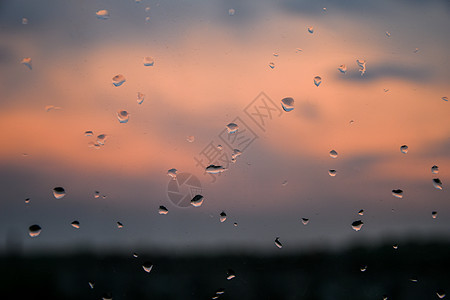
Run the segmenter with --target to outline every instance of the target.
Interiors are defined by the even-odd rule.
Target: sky
[[[345,247],[357,243],[374,244],[387,239],[400,243],[409,239],[450,239],[450,198],[446,183],[450,182],[450,103],[443,97],[450,97],[449,26],[449,1],[265,1],[129,1],[45,1],[0,1],[0,104],[2,108],[0,160],[0,251],[76,251],[83,248],[98,251],[149,249],[173,252],[263,251],[273,254],[283,253],[273,244],[276,237],[282,241],[284,253],[315,248]],[[200,207],[175,203],[169,192],[186,177],[197,178],[204,200]],[[221,176],[204,173],[210,163],[228,168]],[[36,223],[43,229],[39,237],[30,238],[27,228]],[[282,98],[293,97],[294,111],[282,111]],[[116,112],[125,110],[129,113],[129,122],[120,124]],[[120,73],[127,80],[119,87],[114,86],[112,78]],[[55,200],[53,187],[64,187],[66,196]],[[238,133],[227,134],[226,125],[233,122],[239,126]],[[181,185],[179,194],[190,198],[195,191]],[[104,145],[93,147],[99,134],[107,135]],[[95,12],[108,9],[109,19],[98,19]],[[178,170],[178,182],[166,174],[172,167]],[[351,224],[360,219],[364,224],[360,231],[353,230]],[[392,196],[392,189],[403,189],[403,199]],[[235,163],[230,162],[233,149],[241,150]],[[443,190],[433,187],[433,178],[441,179]],[[144,66],[144,57],[153,57],[154,66]],[[356,60],[365,60],[366,69],[363,75]],[[169,209],[167,216],[157,213],[161,205]],[[23,58],[32,58],[31,68],[21,63]],[[219,214],[224,210],[228,219],[221,224]],[[74,220],[81,222],[79,230],[69,225]],[[137,104],[138,92],[145,95],[143,103]],[[440,167],[438,175],[430,172],[433,165]],[[330,158],[329,151],[337,150],[338,158]],[[402,145],[409,146],[406,155],[399,150]],[[315,76],[321,76],[319,87],[314,84]],[[339,65],[346,65],[346,73],[339,72]],[[309,224],[303,225],[300,218],[309,218]],[[330,169],[336,170],[336,177],[328,174]]]

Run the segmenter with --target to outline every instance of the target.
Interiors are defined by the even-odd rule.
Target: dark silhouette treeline
[[[0,260],[1,275],[0,286],[0,299],[100,299],[109,292],[113,299],[212,299],[218,290],[223,289],[225,293],[217,295],[218,299],[303,299],[307,300],[372,299],[382,299],[386,296],[390,299],[439,299],[437,292],[442,293],[450,289],[450,243],[433,243],[410,243],[400,245],[398,249],[393,249],[392,244],[386,244],[375,247],[356,247],[338,252],[312,251],[306,253],[271,256],[253,254],[235,254],[215,256],[201,255],[174,256],[139,252],[139,256],[110,254],[101,255],[85,253],[67,256],[59,254],[28,257],[11,254],[2,256]],[[145,262],[150,262],[154,265],[150,273],[145,272],[141,265]],[[227,272],[231,269],[236,275],[235,279],[227,280]],[[94,283],[93,290],[89,285],[90,281]]]

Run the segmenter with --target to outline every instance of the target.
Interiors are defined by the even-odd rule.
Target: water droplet
[[[25,201],[26,204],[29,204],[30,202],[30,198],[26,198]]]
[[[193,143],[195,140],[195,136],[194,136],[190,135],[192,136],[187,136],[186,139],[188,142]]]
[[[238,226],[238,223],[234,222],[236,223],[233,223],[233,226],[236,227]]]
[[[109,14],[108,10],[98,10],[96,13],[97,18],[103,20],[109,19]]]
[[[353,125],[355,121],[354,120],[350,120],[349,123],[351,125]]]
[[[196,195],[196,197],[195,195],[191,201],[191,205],[195,207],[200,207],[202,205],[204,198],[202,195]]]
[[[23,25],[27,25],[28,23],[28,19],[26,18],[22,18],[22,23]]]
[[[357,213],[362,216],[363,214],[364,216],[364,210],[362,209]]]
[[[282,244],[279,240],[279,238],[278,236],[275,240],[275,245],[279,248],[281,249],[282,248]]]
[[[225,293],[225,289],[223,288],[219,288],[215,293],[216,295],[220,295]]]
[[[433,174],[438,174],[439,172],[439,167],[437,165],[433,165],[431,168],[432,175]]]
[[[320,76],[316,76],[315,78],[314,76],[314,83],[316,86],[317,87],[321,84],[322,80]]]
[[[84,135],[87,136],[93,136],[93,131],[88,130],[90,131],[85,131]]]
[[[143,268],[145,272],[150,273],[151,269],[152,271],[153,265],[152,263],[147,261],[148,262],[144,262],[143,266],[142,264],[142,268]]]
[[[327,11],[327,8],[325,7],[321,9],[325,12]]]
[[[138,254],[135,252],[134,251],[133,256],[134,258],[138,258]]]
[[[418,281],[417,277],[413,277],[409,279],[411,280],[410,281],[415,283],[419,282]]]
[[[29,233],[30,237],[36,237],[40,235],[41,231],[41,227],[38,225],[31,225],[29,228]]]
[[[227,170],[226,168],[222,166],[210,165],[207,167],[206,167],[205,171],[210,174],[216,174],[221,173]]]
[[[303,225],[307,225],[309,223],[309,219],[307,218],[302,218],[302,221]]]
[[[234,163],[236,161],[237,157],[238,157],[243,153],[238,149],[234,149],[232,155],[231,161]]]
[[[101,134],[97,136],[97,143],[100,145],[104,145],[105,142],[107,138],[107,135],[103,134]]]
[[[43,108],[47,111],[45,112],[48,112],[52,110],[60,110],[61,108],[62,107],[58,107],[53,105],[48,105]]]
[[[151,8],[149,6],[145,8],[145,12],[149,12]]]
[[[120,86],[126,81],[125,77],[121,74],[119,74],[117,75],[112,78],[113,84],[115,87],[119,87]]]
[[[345,64],[341,64],[343,65],[340,65],[338,69],[341,73],[345,74],[347,70],[347,68]]]
[[[64,197],[66,194],[65,189],[62,187],[55,187],[53,190],[53,194],[56,199],[60,199]]]
[[[361,272],[365,272],[367,269],[367,265],[363,265],[365,266],[361,266],[360,270]]]
[[[438,291],[437,289],[436,295],[441,299],[445,298],[446,295],[444,290],[440,289]]]
[[[89,142],[88,145],[88,147],[96,149],[99,149],[101,145],[93,142]]]
[[[72,222],[71,225],[73,227],[77,229],[81,228],[80,227],[80,225],[79,221],[76,221],[76,220]]]
[[[223,210],[220,214],[220,218],[219,218],[221,223],[225,222],[227,218],[227,216],[225,212]]]
[[[231,8],[228,10],[228,14],[231,16],[234,16],[235,14],[235,9]]]
[[[102,300],[112,300],[113,298],[111,293],[104,293],[102,297]]]
[[[94,194],[94,198],[97,199],[100,197],[100,192],[99,191],[95,191]]]
[[[230,280],[235,278],[236,277],[235,273],[232,269],[228,269],[227,274],[227,280]]]
[[[338,154],[336,150],[331,150],[329,153],[330,157],[333,158],[337,158],[338,156]]]
[[[303,49],[299,48],[296,48],[296,52],[303,52]]]
[[[401,153],[405,154],[408,153],[408,146],[406,145],[402,145],[400,148]]]
[[[293,110],[294,110],[294,99],[290,97],[286,97],[281,100],[281,104],[284,111],[289,112]]]
[[[123,224],[120,222],[118,222],[116,223],[118,228],[121,229],[119,228],[123,228]]]
[[[313,34],[314,33],[314,29],[313,26],[309,26],[307,29],[309,33]]]
[[[226,125],[226,130],[227,128],[228,133],[233,134],[231,133],[236,133],[238,130],[239,126],[237,124],[233,123],[228,123],[230,124]]]
[[[398,249],[398,244],[394,244],[393,247],[393,249]]]
[[[27,58],[23,58],[21,62],[22,64],[26,66],[31,70],[32,70],[32,59],[28,57]]]
[[[173,180],[176,180],[177,173],[177,169],[173,168],[171,170],[170,168],[167,172],[167,175],[171,177],[172,177]]]
[[[436,189],[441,190],[443,189],[442,183],[440,179],[438,178],[434,178],[433,181],[433,185]]]
[[[399,189],[396,189],[392,190],[392,195],[396,197],[397,198],[401,198],[399,199],[403,198],[403,190]]]
[[[117,112],[117,117],[120,123],[127,123],[129,120],[129,114],[128,112],[124,110],[121,110]]]
[[[412,52],[414,53],[418,53],[419,52],[419,48],[414,48],[416,49]]]
[[[448,102],[448,97],[445,96],[441,98],[443,100],[447,102]]]
[[[358,65],[360,69],[359,70],[361,74],[362,77],[365,74],[366,70],[366,62],[367,61],[358,59],[357,61],[356,59],[357,65]]]
[[[432,218],[435,219],[437,218],[437,211],[432,211]]]
[[[145,21],[147,24],[150,20],[150,17],[147,16],[145,19]],[[144,65],[145,65],[145,64],[144,63]]]
[[[143,93],[139,92],[137,94],[137,102],[138,104],[142,104],[144,100],[145,96]]]
[[[385,33],[387,37],[391,37],[391,33],[387,31]]]
[[[356,231],[360,231],[364,223],[360,220],[356,220],[358,221],[354,221],[352,224],[352,228]]]
[[[95,283],[94,281],[89,281],[89,287],[92,289],[94,289]]]
[[[332,169],[331,168],[328,172],[329,176],[334,177],[336,176],[337,172],[336,170]]]
[[[287,186],[288,182],[288,180],[284,180],[282,183],[282,186]]]
[[[154,66],[154,61],[153,57],[144,57],[143,62],[144,66]]]
[[[223,150],[223,149],[222,145],[218,145],[217,148],[219,150]]]
[[[383,295],[382,298],[384,300],[388,300],[389,299],[387,295]]]
[[[168,209],[164,206],[160,206],[158,212],[160,215],[164,215],[168,214]]]
[[[269,62],[269,66],[272,70],[273,68],[274,70],[275,66],[274,62]]]

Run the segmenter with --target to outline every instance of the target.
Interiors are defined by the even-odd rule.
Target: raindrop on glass
[[[102,300],[112,300],[113,298],[111,293],[104,293],[102,297]]]
[[[214,293],[217,295],[221,295],[225,293],[225,289],[224,288],[220,288]]]
[[[147,24],[150,20],[150,18],[148,15],[145,19],[145,21]]]
[[[89,281],[89,283],[88,283],[90,288],[93,289],[94,289],[95,283],[94,281]]]
[[[137,94],[137,102],[138,104],[142,104],[144,100],[145,96],[143,93],[139,92]]]
[[[414,48],[416,49],[412,52],[414,53],[418,53],[419,52],[419,48]]]
[[[235,14],[235,9],[231,8],[228,10],[228,14],[231,16],[234,16]]]
[[[143,266],[142,264],[142,268],[143,268],[145,272],[150,273],[151,269],[152,271],[153,265],[151,262],[144,262]]]
[[[65,189],[62,187],[55,187],[53,190],[53,194],[56,199],[60,199],[64,197],[66,194]]]
[[[365,266],[361,266],[360,270],[361,272],[365,272],[367,269],[367,265],[363,265]]]
[[[364,60],[357,59],[359,60],[356,60],[358,67],[359,65],[359,70],[361,74],[362,77],[365,74],[366,70],[366,61]]]
[[[152,66],[154,65],[154,61],[153,57],[144,57],[143,62],[144,66]]]
[[[279,239],[279,238],[278,236],[275,240],[275,245],[279,248],[281,249],[282,247],[282,245]]]
[[[448,97],[445,96],[441,98],[443,100],[447,102],[448,102]],[[31,67],[30,68],[31,70]]]
[[[84,135],[87,136],[93,136],[93,131],[85,131]]]
[[[442,183],[440,179],[438,178],[434,178],[433,181],[433,185],[436,189],[441,190],[443,189]]]
[[[281,104],[284,111],[289,112],[293,110],[294,110],[294,99],[290,97],[286,97],[281,100]]]
[[[392,190],[392,195],[396,197],[397,198],[403,198],[403,190],[399,189],[396,189]]]
[[[362,209],[357,213],[362,216],[363,214],[364,216],[364,210]]]
[[[191,205],[195,207],[200,207],[202,205],[204,198],[202,195],[197,195],[193,197],[191,201]]]
[[[388,300],[389,299],[387,295],[383,295],[382,298],[384,300]]]
[[[138,255],[135,251],[133,254],[134,259],[135,258],[139,257],[138,256]]]
[[[116,223],[118,228],[121,229],[119,228],[123,228],[124,225],[120,222],[118,222]]]
[[[164,206],[160,206],[158,212],[160,215],[164,215],[168,214],[168,209]]]
[[[99,149],[101,145],[93,142],[89,142],[88,144],[88,148],[89,147],[96,149]]]
[[[233,123],[228,123],[230,124],[226,125],[227,132],[231,134],[234,133],[236,133],[238,130],[239,126],[237,124]]]
[[[29,228],[29,233],[30,237],[36,237],[40,235],[41,231],[41,227],[38,225],[31,225]]]
[[[302,218],[302,223],[303,225],[307,225],[309,223],[309,219],[307,218]]]
[[[145,12],[149,12],[151,8],[149,6],[145,8]]]
[[[313,34],[314,33],[314,29],[313,26],[309,26],[307,29],[309,33]]]
[[[432,174],[438,174],[439,172],[439,167],[436,165],[435,165],[431,167],[431,170]]]
[[[433,219],[436,219],[437,217],[437,211],[432,211],[432,215],[431,213]]]
[[[338,154],[336,150],[331,150],[329,153],[330,157],[333,158],[337,158],[338,156]]]
[[[273,53],[274,58],[275,57],[278,57],[280,55],[277,53]]]
[[[216,174],[221,173],[227,170],[226,168],[222,166],[210,165],[207,167],[206,167],[205,171],[210,174]]]
[[[233,226],[236,227],[238,226],[238,223],[234,222],[236,223],[233,223]]]
[[[398,244],[394,244],[393,247],[393,249],[398,249]]]
[[[187,136],[186,139],[188,142],[193,143],[195,140],[195,136],[194,136],[190,135],[192,136]]]
[[[287,186],[288,182],[288,180],[284,180],[282,183],[282,186]]]
[[[401,153],[405,154],[408,153],[408,146],[406,145],[402,145],[400,148]]]
[[[223,150],[223,149],[222,145],[218,145],[217,148],[219,150]]]
[[[387,31],[385,33],[387,37],[391,37],[391,33]]]
[[[21,62],[22,64],[26,66],[31,70],[32,70],[32,59],[28,57],[29,58],[23,58]]]
[[[29,204],[30,202],[30,198],[26,198],[25,201],[26,204]]]
[[[329,176],[334,177],[336,176],[337,172],[336,170],[332,169],[331,168],[328,172]]]
[[[444,290],[440,289],[436,291],[436,295],[437,295],[439,299],[441,299],[445,298],[446,295]]]
[[[96,199],[100,198],[100,192],[99,191],[95,191],[94,194],[94,198]]]
[[[238,149],[234,149],[232,155],[231,162],[234,162],[232,163],[236,162],[237,157],[238,157],[243,153]]]
[[[177,169],[173,168],[171,170],[170,168],[167,172],[167,175],[171,177],[172,177],[173,180],[176,180],[177,173]]]
[[[121,74],[119,74],[115,76],[112,78],[113,85],[116,87],[119,87],[120,86],[126,81],[125,77]]]
[[[358,221],[354,221],[352,224],[352,228],[356,231],[360,231],[364,223],[360,220],[356,220]]]
[[[223,210],[220,214],[220,218],[219,219],[221,223],[225,222],[227,218],[227,216],[225,212]]]
[[[76,220],[72,222],[71,225],[73,227],[77,229],[81,228],[80,227],[80,225],[79,221],[76,221]]]
[[[97,18],[103,20],[105,20],[109,18],[110,16],[109,17],[109,12],[106,10],[98,10],[96,13]]]
[[[227,274],[227,280],[230,280],[236,277],[235,273],[232,269],[228,269]]]
[[[316,76],[315,78],[314,76],[314,83],[316,86],[317,87],[321,84],[322,80],[320,76]]]
[[[341,73],[345,74],[347,70],[347,68],[345,64],[341,64],[343,65],[340,65],[338,69]]]
[[[417,277],[413,277],[409,279],[411,280],[410,281],[415,283],[419,282],[418,281]]]
[[[26,18],[22,18],[22,23],[23,25],[27,25],[28,23],[28,19]]]
[[[103,134],[101,134],[97,136],[97,143],[100,145],[104,145],[105,142],[107,138],[107,135]]]
[[[275,66],[274,62],[270,62],[269,65],[270,68],[273,69],[275,68]]]
[[[129,120],[129,114],[128,112],[124,110],[121,110],[117,112],[117,117],[119,122],[122,123],[127,123]]]

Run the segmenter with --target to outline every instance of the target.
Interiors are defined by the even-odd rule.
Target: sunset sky
[[[132,252],[145,248],[176,252],[205,250],[265,251],[279,253],[273,242],[278,236],[286,252],[313,247],[344,247],[350,243],[376,243],[386,238],[400,242],[409,239],[450,238],[450,102],[450,34],[449,3],[443,0],[321,1],[268,0],[234,1],[133,0],[97,1],[20,1],[0,1],[0,101],[2,107],[0,161],[0,251],[5,252],[12,243],[29,253],[36,250],[88,248],[101,251],[116,249]],[[253,132],[253,141],[232,164],[214,181],[195,161],[210,143],[223,146],[222,154],[231,159],[232,148],[225,146],[226,125],[236,120],[241,132],[246,128]],[[168,169],[195,175],[200,181],[205,199],[201,207],[178,207],[168,198]],[[271,119],[266,118],[264,127],[259,126],[249,113],[262,97],[274,105]],[[290,112],[281,111],[281,98],[294,97],[296,107]],[[28,235],[28,227],[34,224],[42,226],[42,233],[34,239]],[[101,134],[107,134],[105,144],[97,149],[88,146]],[[51,195],[53,187],[64,187],[67,196],[58,200]],[[130,113],[128,123],[119,123],[116,113],[124,109]],[[111,78],[121,73],[127,80],[116,88]],[[352,230],[351,222],[361,220],[365,223],[359,232]],[[110,18],[103,20],[96,17],[98,10],[108,10]],[[366,71],[362,76],[356,60],[366,61]],[[392,189],[403,189],[402,200],[391,195]],[[442,191],[433,187],[433,177],[443,182]],[[154,66],[144,66],[144,57],[153,57]],[[146,95],[143,104],[136,103],[138,91]],[[168,215],[157,214],[160,204],[168,208]],[[27,57],[32,58],[31,69],[20,62]],[[223,210],[229,218],[222,224],[218,218]],[[76,219],[81,223],[77,230],[69,224]],[[401,145],[409,146],[408,154],[400,153]],[[316,75],[323,79],[318,87],[313,83]],[[439,166],[439,174],[431,174],[432,165]],[[328,156],[332,148],[338,152],[338,158]],[[346,74],[338,71],[339,65],[346,65]],[[337,171],[335,178],[328,175],[330,168]],[[310,223],[303,225],[300,218],[310,218]],[[95,190],[106,197],[94,198]],[[125,226],[120,229],[115,224],[119,221]],[[94,136],[84,136],[90,129]]]

